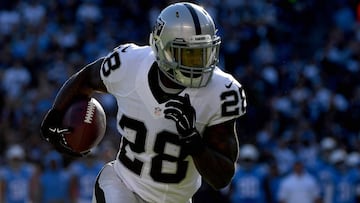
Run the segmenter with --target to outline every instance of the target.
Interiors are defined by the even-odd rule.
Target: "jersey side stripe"
[[[104,192],[100,186],[99,182],[99,178],[100,176],[99,174],[96,180],[95,187],[95,194],[96,202],[99,203],[105,203],[105,197]]]

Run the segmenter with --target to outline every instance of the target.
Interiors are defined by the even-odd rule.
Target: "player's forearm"
[[[220,189],[226,186],[230,183],[235,171],[235,163],[237,159],[238,155],[238,143],[237,136],[235,130],[235,120],[231,120],[226,122],[215,125],[208,127],[204,130],[202,138],[204,149],[203,151],[193,156],[195,164],[199,172],[208,183],[215,189]]]
[[[229,184],[234,174],[235,169],[235,165],[230,159],[219,153],[209,148],[205,147],[204,151],[194,156],[193,157],[194,162],[197,169],[202,176],[208,183],[210,185],[215,189],[219,189],[223,188]]]
[[[75,74],[70,77],[65,83],[59,91],[54,103],[54,107],[59,110],[64,110],[71,103],[78,98],[86,97],[90,97],[93,92],[97,91],[106,92],[106,89],[103,84],[100,78],[99,72],[102,61],[102,59],[100,59],[88,65],[87,66]]]
[[[59,91],[54,102],[53,107],[57,109],[58,110],[63,110],[73,102],[76,98],[89,96],[91,93],[90,89],[85,86],[85,84],[84,77],[80,74],[75,74],[66,81]]]
[[[85,97],[90,97],[93,92],[98,91],[102,92],[106,92],[106,88],[102,82],[100,78],[100,69],[102,62],[103,58],[101,58],[88,65],[78,72],[70,77],[64,84],[61,88],[54,102],[54,107],[59,110],[64,110],[71,103],[78,98]]]

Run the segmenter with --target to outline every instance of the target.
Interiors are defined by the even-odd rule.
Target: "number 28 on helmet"
[[[190,3],[175,3],[165,8],[159,15],[153,30],[150,36],[150,44],[155,54],[158,65],[161,71],[170,79],[174,82],[183,86],[195,88],[206,86],[210,80],[214,69],[218,63],[219,53],[219,49],[221,41],[220,37],[216,35],[216,29],[212,17],[200,6]]]

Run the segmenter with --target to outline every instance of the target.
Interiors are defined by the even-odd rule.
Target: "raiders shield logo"
[[[160,36],[165,24],[165,22],[160,18],[158,18],[156,24],[155,24],[153,32],[155,36]]]

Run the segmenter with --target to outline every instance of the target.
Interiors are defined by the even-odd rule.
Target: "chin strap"
[[[179,88],[173,88],[167,87],[163,84],[160,74],[161,74],[160,71],[162,70],[159,70],[158,73],[158,82],[160,87],[165,93],[172,94],[176,94],[180,93],[183,89]]]

